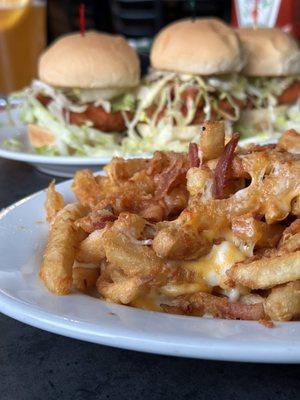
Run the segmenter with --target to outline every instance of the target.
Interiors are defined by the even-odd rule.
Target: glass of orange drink
[[[46,25],[45,21],[46,15],[46,1],[34,0],[0,0],[0,95],[6,95],[13,91],[21,89],[30,83],[33,78],[36,77],[38,56],[45,46],[45,37]]]

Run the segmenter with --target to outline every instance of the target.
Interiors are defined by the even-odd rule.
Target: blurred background
[[[76,0],[0,0],[0,95],[19,89],[27,85],[36,74],[38,56],[44,48],[59,36],[66,33],[79,30],[79,10],[80,4],[85,3],[86,29],[92,29],[121,34],[127,38],[132,46],[136,48],[141,58],[143,72],[147,68],[149,51],[153,37],[163,26],[177,19],[188,17],[202,17],[213,16],[218,17],[235,26],[253,26],[254,22],[258,26],[278,26],[295,36],[299,41],[300,35],[300,0],[180,0],[88,0],[84,1]]]

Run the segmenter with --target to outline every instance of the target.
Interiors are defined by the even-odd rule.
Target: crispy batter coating
[[[206,161],[210,160],[215,159],[221,156],[223,152],[225,143],[225,129],[223,121],[206,121],[202,127],[202,131],[200,135],[199,143],[200,153],[202,161]]]
[[[174,260],[191,260],[196,259],[208,253],[211,247],[211,244],[202,233],[196,230],[188,229],[182,229],[178,230],[174,227],[167,227],[167,228],[160,230],[153,240],[153,249],[159,257]]]
[[[54,219],[57,214],[64,206],[64,199],[62,195],[56,191],[55,186],[55,181],[53,180],[49,185],[47,191],[47,195],[45,205],[46,213],[47,217],[47,221],[51,223]]]
[[[94,287],[100,274],[100,268],[89,268],[82,266],[76,266],[73,268],[72,275],[73,283],[78,290],[85,292]]]
[[[265,222],[259,220],[251,215],[249,212],[248,214],[235,217],[232,218],[232,224],[231,228],[236,237],[247,243],[255,243],[256,248],[271,248],[276,247],[278,243],[281,238],[284,228],[281,224],[275,224],[269,225]]]
[[[44,253],[43,260],[40,270],[40,276],[49,290],[58,295],[64,295],[70,293],[72,284],[72,268],[75,256],[75,248],[82,238],[81,233],[76,230],[74,226],[74,221],[86,213],[86,209],[81,204],[68,204],[61,210],[57,214],[53,222],[49,237],[47,246]]]
[[[100,229],[94,231],[85,239],[79,244],[75,257],[77,261],[85,263],[95,263],[97,264],[105,258],[105,253],[102,242],[102,236],[105,229]]]
[[[169,305],[163,304],[161,306],[165,311],[170,313],[191,315],[198,316],[202,316],[206,314],[210,315],[216,318],[250,320],[264,320],[266,317],[262,303],[249,304],[237,303],[230,303],[226,297],[220,297],[207,293],[200,292],[195,294],[180,296]]]
[[[290,282],[284,285],[273,288],[265,303],[265,311],[268,316],[273,320],[280,321],[289,321],[300,317],[300,280],[294,282]]]
[[[108,177],[102,176],[97,177],[93,175],[92,171],[88,170],[80,170],[75,173],[74,180],[72,185],[72,189],[74,193],[78,200],[82,205],[92,207],[96,205],[99,201],[104,199],[107,194],[114,190],[114,186],[111,182]]]
[[[161,221],[170,216],[176,216],[187,206],[188,194],[186,187],[186,176],[189,166],[187,154],[168,152],[156,152],[151,160],[139,159],[127,160],[116,158],[106,167],[108,177],[102,176],[94,177],[91,171],[85,170],[76,173],[72,188],[76,196],[81,203],[92,208],[91,214],[85,220],[80,222],[82,228],[88,232],[98,229],[102,223],[102,210],[111,206],[116,216],[125,211],[136,213],[151,221]]]
[[[282,253],[279,251],[275,251],[266,256],[264,256],[258,259],[248,260],[236,264],[228,271],[228,275],[234,284],[240,284],[252,289],[267,289],[280,284],[300,279],[300,250],[292,253]]]
[[[281,137],[278,142],[278,148],[279,148],[294,154],[300,154],[300,135],[293,129],[289,129],[291,130],[286,131]]]

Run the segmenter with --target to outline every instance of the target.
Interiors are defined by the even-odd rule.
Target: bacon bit
[[[262,221],[264,219],[264,215],[262,214],[258,214],[254,216],[254,219],[258,221]]]
[[[188,156],[189,154],[190,167],[199,167],[200,163],[200,159],[198,153],[198,145],[195,143],[189,143],[189,149]]]
[[[268,328],[274,328],[274,324],[271,320],[261,319],[262,320],[257,321],[265,327]]]
[[[95,218],[92,222],[92,231],[104,228],[108,222],[112,222],[117,219],[116,218],[114,215],[108,215],[104,216],[101,216],[99,219]]]
[[[154,181],[156,185],[155,195],[157,199],[162,197],[168,193],[172,189],[180,184],[184,179],[185,181],[185,177],[187,170],[185,160],[185,155],[173,153],[175,154],[171,156],[174,158],[170,159],[170,163],[168,167],[159,174],[154,177]]]
[[[213,190],[214,198],[219,199],[223,199],[227,181],[230,177],[230,172],[236,146],[237,146],[239,138],[239,134],[234,133],[231,139],[227,144],[224,149],[223,153],[220,158],[215,169],[214,175],[214,179]]]
[[[80,219],[76,222],[76,226],[79,227],[88,233],[92,233],[94,231],[99,229],[103,229],[109,222],[114,222],[117,218],[117,217],[111,210],[111,206],[109,205],[103,209],[91,211],[87,216]]]

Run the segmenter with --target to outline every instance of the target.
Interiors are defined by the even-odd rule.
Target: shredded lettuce
[[[135,98],[133,94],[131,93],[126,93],[126,94],[122,96],[115,99],[114,100],[111,105],[112,109],[112,111],[134,111],[135,107]]]
[[[91,126],[91,122],[80,126],[70,124],[63,120],[45,107],[35,98],[31,96],[23,103],[20,115],[20,119],[27,124],[31,123],[49,129],[55,136],[55,142],[48,146],[38,150],[39,154],[52,155],[69,155],[94,156],[110,156],[120,152],[120,147],[117,134],[108,134],[95,129]]]
[[[276,97],[282,94],[284,90],[288,88],[294,81],[298,79],[297,77],[272,77],[274,78],[266,77],[256,77],[254,78],[248,78],[246,82],[246,86],[245,88],[247,95],[251,97],[251,99],[254,104],[256,108],[267,107],[270,101],[276,101]]]
[[[265,138],[278,138],[282,132],[288,129],[295,129],[299,131],[300,125],[300,97],[295,104],[290,105],[278,106],[277,101],[277,97],[281,95],[293,82],[299,80],[300,78],[296,76],[297,77],[264,77],[248,78],[245,90],[248,98],[250,99],[253,106],[253,109],[264,113],[264,118],[261,119],[261,122],[254,122],[250,121],[246,124],[245,121],[236,124],[236,128],[241,134],[242,139],[252,136],[257,136]]]
[[[39,81],[34,81],[30,87],[18,95],[23,101],[21,116],[22,121],[27,124],[32,123],[48,129],[55,134],[55,144],[37,149],[38,154],[54,155],[103,156],[150,153],[155,149],[162,150],[185,151],[190,141],[196,141],[201,127],[193,122],[201,109],[201,120],[224,119],[227,133],[231,133],[233,128],[239,131],[244,139],[255,135],[263,138],[276,137],[286,129],[294,128],[300,131],[300,101],[291,106],[277,107],[277,97],[299,77],[247,78],[236,75],[202,77],[195,75],[181,74],[152,70],[144,79],[137,93],[122,90],[102,92],[97,90],[74,89],[70,90],[58,89]],[[88,121],[80,127],[69,123],[69,112],[85,112],[88,101],[93,101],[94,106],[101,106],[108,112],[121,111],[127,127],[127,135],[122,137],[118,134],[108,134],[93,128],[92,123]],[[263,124],[250,121],[246,124],[242,124],[240,107],[236,100],[246,103],[250,97],[253,110],[264,110],[265,120]],[[46,107],[36,98],[39,93],[52,99]],[[231,107],[230,113],[222,107],[222,101],[229,103]],[[133,112],[133,118],[129,119],[127,111]]]
[[[19,150],[22,145],[21,141],[19,139],[15,138],[10,138],[12,139],[6,139],[2,141],[3,146],[10,150]]]
[[[203,120],[209,120],[213,114],[217,119],[238,120],[240,113],[239,106],[234,102],[234,98],[241,100],[246,99],[245,90],[246,82],[245,78],[234,75],[218,77],[202,77],[195,75],[181,74],[152,70],[145,78],[137,94],[137,108],[133,120],[128,123],[128,138],[124,139],[123,147],[128,151],[136,151],[140,150],[151,151],[154,147],[161,150],[173,150],[182,151],[186,150],[189,142],[199,135],[199,125],[193,125],[193,121],[199,108],[203,109]],[[233,115],[221,110],[219,104],[224,98],[232,105]],[[182,94],[190,91],[192,95],[182,98]]]
[[[92,122],[88,121],[81,126],[70,124],[69,119],[69,111],[80,113],[86,111],[87,105],[80,102],[86,100],[88,95],[93,98],[102,91],[92,90],[92,94],[80,89],[65,90],[55,88],[35,79],[30,87],[16,94],[11,98],[21,100],[20,115],[20,120],[26,124],[35,124],[48,129],[55,135],[55,141],[52,145],[44,146],[35,150],[38,154],[49,155],[66,155],[89,156],[93,157],[118,155],[122,153],[121,136],[119,133],[106,133],[92,127]],[[93,103],[96,106],[102,106],[107,112],[118,111],[124,112],[134,110],[135,106],[135,95],[131,92],[121,94],[120,90],[113,93],[118,96],[110,100],[99,98]],[[50,98],[50,102],[45,107],[38,99],[38,95],[42,95]]]

